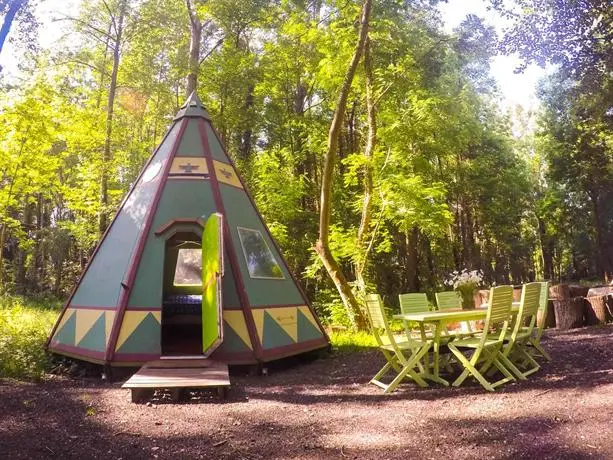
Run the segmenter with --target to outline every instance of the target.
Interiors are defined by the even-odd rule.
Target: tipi
[[[143,169],[96,249],[52,330],[46,346],[52,352],[100,364],[132,366],[167,356],[206,356],[231,364],[244,364],[268,361],[329,346],[327,336],[282,256],[238,173],[211,124],[210,116],[196,94],[192,93],[175,117],[174,123]]]

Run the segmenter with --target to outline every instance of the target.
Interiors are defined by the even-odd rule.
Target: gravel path
[[[554,359],[526,382],[508,384],[494,393],[487,393],[471,379],[463,388],[454,389],[437,386],[421,389],[410,383],[402,384],[393,395],[384,395],[367,381],[385,362],[376,350],[334,356],[274,371],[264,377],[232,376],[232,388],[226,401],[220,401],[214,392],[193,393],[189,402],[171,405],[162,394],[147,404],[131,404],[128,390],[122,390],[119,383],[108,384],[97,380],[49,376],[43,383],[31,384],[0,380],[0,458],[98,458],[121,459],[155,458],[258,459],[316,459],[323,458],[384,459],[437,458],[469,459],[529,458],[613,459],[613,326],[550,333],[545,342]]]

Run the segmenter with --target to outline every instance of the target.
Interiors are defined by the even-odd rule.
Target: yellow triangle
[[[126,311],[123,318],[119,335],[115,349],[118,350],[139,325],[146,316],[150,313],[154,314],[159,323],[159,311],[156,316],[156,312],[144,311]]]
[[[314,327],[320,330],[321,329],[315,318],[311,312],[308,306],[300,306],[302,307],[297,307],[312,324]]]
[[[108,345],[110,336],[112,329],[113,323],[115,316],[115,311],[106,311],[105,314],[105,344]]]
[[[64,325],[71,317],[75,312],[75,310],[71,308],[67,308],[65,312],[60,321],[56,329],[56,331],[54,335],[58,333],[62,328]]]
[[[82,309],[78,309],[76,313],[76,325],[75,340],[75,344],[78,344],[81,340],[91,328],[104,312],[99,310]]]
[[[252,309],[252,315],[254,320],[260,343],[262,343],[263,337],[264,309]]]
[[[244,317],[243,312],[239,311],[224,310],[223,314],[223,318],[226,322],[232,329],[244,342],[252,351],[253,349]]]
[[[297,307],[281,307],[279,308],[273,308],[267,309],[268,313],[283,330],[296,342],[297,340]]]

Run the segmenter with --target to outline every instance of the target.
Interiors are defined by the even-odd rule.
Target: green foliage
[[[48,357],[43,348],[58,313],[60,306],[57,301],[48,299],[29,299],[18,297],[5,296],[0,298],[0,340],[0,377],[6,377],[29,380],[38,380],[43,376],[49,365]]]
[[[352,331],[344,331],[333,331],[330,335],[331,344],[334,350],[339,353],[352,353],[358,351],[362,351],[369,348],[375,348],[377,345],[373,335],[371,333],[363,331],[356,332]]]

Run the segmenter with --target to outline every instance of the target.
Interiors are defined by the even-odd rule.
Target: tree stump
[[[571,298],[580,297],[584,297],[588,296],[588,294],[589,288],[584,286],[578,285],[569,285],[570,297]]]
[[[585,307],[585,316],[587,325],[592,325],[603,324],[613,320],[611,313],[613,310],[613,299],[608,295],[596,296],[586,297],[584,305]]]
[[[553,300],[549,299],[547,302],[547,315],[545,321],[544,328],[556,328],[555,308],[554,310]],[[536,326],[540,328],[543,318],[543,312],[540,308],[537,312],[537,321]]]
[[[559,285],[551,286],[549,293],[552,301],[555,313],[556,327],[563,330],[581,327],[584,325],[584,301],[583,297],[570,298],[570,287],[564,283]]]

